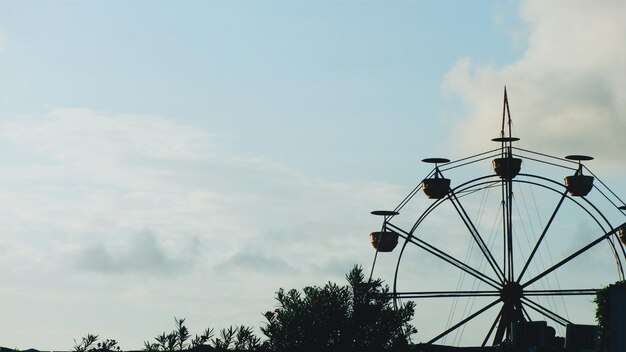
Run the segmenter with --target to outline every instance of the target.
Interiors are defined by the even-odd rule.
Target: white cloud
[[[520,31],[513,38],[526,37],[526,47],[519,59],[503,66],[495,66],[477,61],[470,57],[461,58],[448,72],[443,82],[443,91],[454,98],[460,98],[466,110],[452,112],[459,115],[452,125],[451,147],[454,154],[463,156],[497,147],[490,139],[500,135],[503,101],[503,86],[507,88],[515,136],[521,138],[520,147],[563,157],[569,154],[586,154],[597,158],[586,165],[603,177],[611,173],[621,175],[626,171],[626,157],[623,140],[626,129],[626,60],[626,3],[622,1],[551,1],[529,0],[520,2],[519,15],[525,29],[513,23],[513,28]],[[597,276],[574,275],[591,266],[585,264],[598,258],[606,258],[609,252],[605,246],[580,257],[587,262],[575,262],[567,268],[558,269],[562,287],[580,284],[581,277],[602,280]],[[559,240],[557,249],[570,253],[582,247],[594,232],[589,230],[580,236],[570,236],[566,242]],[[592,319],[594,310],[584,311],[589,307],[583,304],[569,311],[573,316],[582,312]],[[564,257],[553,248],[554,257],[546,256],[553,260]],[[611,212],[613,207],[601,207],[602,211]],[[572,220],[568,218],[564,225],[569,225]],[[605,283],[616,278],[613,274]],[[612,188],[615,182],[608,182]]]
[[[519,60],[503,67],[493,67],[474,62],[471,58],[461,59],[448,73],[444,82],[445,91],[460,97],[469,108],[469,117],[460,121],[455,133],[456,148],[483,150],[489,145],[489,139],[498,136],[500,128],[503,85],[507,86],[515,133],[521,138],[521,145],[531,149],[539,149],[561,156],[569,154],[590,154],[619,165],[626,164],[622,138],[626,130],[626,61],[626,4],[622,1],[601,1],[597,2],[575,1],[566,3],[531,0],[522,2],[520,10],[522,20],[528,27],[527,49]]]
[[[9,313],[16,325],[29,324],[27,309],[37,309],[42,325],[52,325],[62,313],[68,323],[38,337],[48,348],[61,349],[88,329],[121,340],[126,348],[139,348],[143,340],[166,328],[172,316],[187,316],[200,323],[220,326],[243,323],[258,326],[261,322],[260,314],[273,306],[273,293],[280,287],[291,288],[341,279],[353,263],[368,265],[372,257],[367,234],[380,223],[368,214],[373,208],[394,206],[406,190],[399,187],[375,183],[336,183],[313,178],[286,167],[260,158],[246,158],[220,151],[218,136],[158,117],[65,108],[57,109],[46,115],[16,118],[0,125],[0,200],[3,235],[0,239],[0,273],[3,277],[2,302],[14,306]],[[113,314],[123,309],[125,321],[142,328],[125,330]],[[71,312],[87,311],[101,319],[85,319]],[[14,343],[27,338],[18,334]]]

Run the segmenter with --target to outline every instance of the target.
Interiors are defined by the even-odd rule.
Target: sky
[[[369,271],[374,254],[367,235],[381,224],[369,211],[394,207],[432,168],[418,161],[433,156],[455,159],[493,147],[489,139],[499,135],[503,88],[506,84],[515,131],[526,147],[556,155],[587,154],[597,157],[590,165],[618,195],[626,196],[626,187],[621,183],[626,167],[623,139],[626,129],[626,3],[622,1],[304,1],[0,1],[0,317],[0,346],[66,351],[87,332],[118,340],[123,349],[141,349],[143,342],[173,327],[174,317],[186,317],[192,333],[233,324],[263,326],[262,313],[275,307],[276,290],[343,281],[345,273],[357,263]],[[417,326],[426,335],[428,327]]]

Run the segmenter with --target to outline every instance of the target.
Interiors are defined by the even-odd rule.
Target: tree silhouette
[[[366,280],[361,267],[356,265],[346,276],[349,285],[343,286],[328,282],[324,287],[306,287],[300,292],[294,289],[287,291],[280,289],[275,295],[280,307],[264,314],[268,322],[261,329],[268,339],[266,343],[269,350],[277,352],[290,351],[364,351],[376,351],[392,348],[396,351],[408,346],[412,334],[417,332],[409,322],[414,314],[415,305],[412,301],[394,308],[388,287],[379,279]]]
[[[192,338],[187,327],[185,325],[185,318],[181,319],[175,318],[175,329],[169,333],[164,332],[154,338],[155,342],[145,341],[143,351],[148,352],[171,352],[196,351],[211,351],[215,350],[220,351],[236,350],[255,351],[259,350],[262,344],[259,338],[254,335],[252,328],[242,325],[219,330],[219,336],[214,337],[214,328],[206,328],[203,333]]]
[[[175,318],[175,328],[169,332],[164,332],[156,336],[153,342],[145,340],[143,352],[167,352],[248,351],[286,352],[303,351],[334,352],[378,352],[386,350],[396,352],[408,350],[411,335],[417,332],[410,323],[415,311],[414,303],[410,302],[394,307],[388,287],[379,279],[366,279],[362,268],[357,265],[345,276],[349,285],[341,286],[330,282],[322,287],[313,286],[305,287],[301,292],[295,289],[287,291],[281,288],[275,295],[279,304],[277,309],[264,313],[267,323],[261,330],[268,340],[263,341],[255,335],[253,329],[242,325],[219,330],[218,335],[213,328],[206,328],[201,335],[192,336],[185,324],[186,319]],[[98,335],[87,334],[80,342],[75,341],[74,352],[122,352],[116,341],[108,339],[98,342]]]
[[[112,339],[108,339],[102,340],[98,343],[99,336],[92,334],[88,334],[82,338],[80,342],[74,341],[75,344],[73,350],[75,352],[121,352],[121,349],[118,345],[116,340]]]

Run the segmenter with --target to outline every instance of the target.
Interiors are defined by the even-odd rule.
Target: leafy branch
[[[78,342],[74,339],[74,344],[73,352],[121,352],[121,349],[118,345],[117,341],[113,339],[108,339],[98,342],[99,335],[88,334],[82,338],[80,342]]]

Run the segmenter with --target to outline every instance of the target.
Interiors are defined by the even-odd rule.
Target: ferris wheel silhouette
[[[376,250],[372,267],[373,275],[380,252],[396,252],[393,268],[393,297],[396,304],[405,299],[417,300],[418,306],[417,315],[427,315],[425,326],[437,319],[447,323],[427,337],[426,344],[440,343],[473,323],[483,347],[490,343],[496,345],[511,339],[514,324],[538,320],[547,320],[563,327],[573,323],[564,298],[592,296],[603,286],[624,278],[623,263],[626,259],[626,204],[585,165],[594,158],[584,155],[569,155],[564,158],[520,148],[519,138],[513,137],[507,93],[505,87],[501,134],[492,140],[499,144],[498,148],[453,161],[443,158],[428,158],[421,161],[435,166],[393,210],[374,210],[371,214],[382,217],[382,229],[371,234],[371,242]],[[461,299],[466,301],[461,316],[442,311],[442,307],[457,308]],[[481,170],[489,161],[488,173]],[[436,305],[432,301],[443,301],[447,303]],[[563,300],[560,307],[555,300]]]

